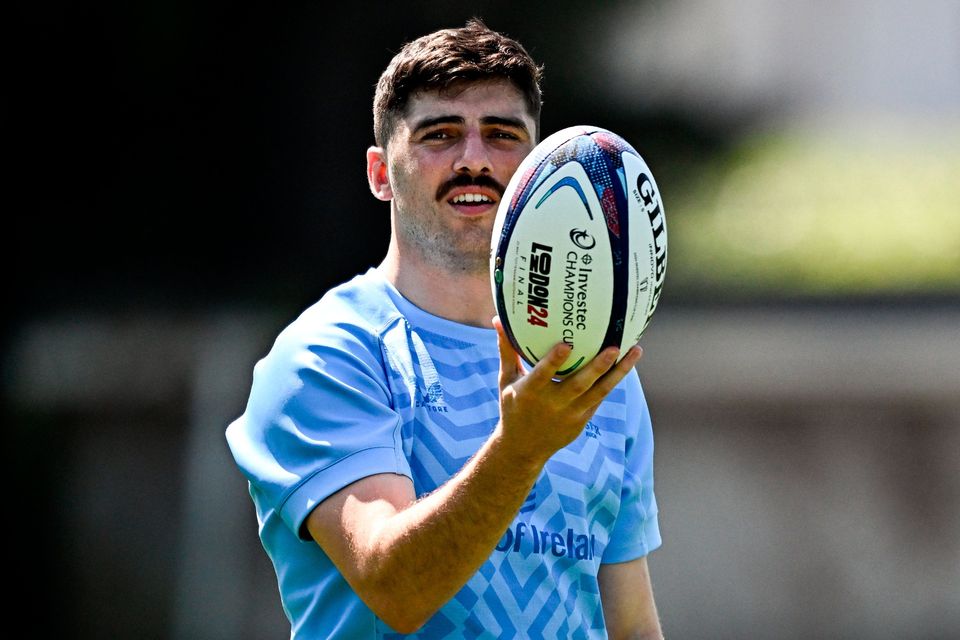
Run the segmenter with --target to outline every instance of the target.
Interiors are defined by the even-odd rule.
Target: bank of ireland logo
[[[583,250],[590,250],[596,245],[596,241],[586,230],[574,228],[570,230],[569,236],[572,242],[578,247]]]

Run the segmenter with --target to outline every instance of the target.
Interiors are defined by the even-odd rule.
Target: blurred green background
[[[953,122],[937,127],[909,120],[872,123],[852,123],[840,130],[787,127],[755,132],[737,139],[729,149],[692,168],[695,178],[683,182],[680,176],[666,184],[678,186],[670,201],[670,276],[673,295],[722,300],[728,297],[741,301],[753,298],[837,299],[955,298],[960,292],[960,130]]]

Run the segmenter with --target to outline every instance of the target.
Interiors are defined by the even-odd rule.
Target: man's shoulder
[[[300,315],[288,328],[307,328],[332,327],[351,328],[376,334],[382,331],[384,327],[397,321],[402,315],[391,293],[389,285],[375,270],[371,269],[329,289],[319,300],[304,310]]]
[[[283,361],[299,360],[298,355],[309,351],[318,354],[331,351],[355,353],[362,351],[379,351],[378,345],[384,333],[403,318],[384,281],[371,270],[327,290],[321,298],[306,308],[280,331],[270,351],[268,359]]]

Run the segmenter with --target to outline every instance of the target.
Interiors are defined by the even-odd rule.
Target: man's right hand
[[[571,442],[579,435],[602,401],[617,384],[632,370],[642,355],[642,350],[637,344],[618,362],[619,349],[611,346],[603,350],[592,360],[567,377],[557,380],[554,375],[569,355],[570,346],[562,342],[557,344],[528,372],[519,355],[511,345],[501,321],[495,317],[492,322],[497,331],[500,360],[499,388],[501,418],[499,427],[505,445],[529,463],[541,465],[558,450]]]

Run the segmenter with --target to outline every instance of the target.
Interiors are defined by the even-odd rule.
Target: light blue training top
[[[225,430],[234,460],[247,479],[257,515],[262,543],[276,570],[282,604],[292,626],[291,637],[314,640],[412,637],[429,638],[606,638],[597,577],[600,563],[621,562],[644,556],[661,544],[653,484],[653,439],[649,411],[635,371],[609,395],[579,437],[549,460],[533,489],[491,555],[464,587],[413,636],[399,636],[363,603],[305,529],[305,519],[317,504],[344,486],[375,473],[396,473],[412,478],[418,497],[435,489],[460,470],[492,432],[498,420],[498,350],[495,330],[468,326],[428,314],[407,301],[375,268],[332,290],[282,331],[268,354],[256,365],[246,411]]]

